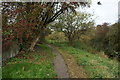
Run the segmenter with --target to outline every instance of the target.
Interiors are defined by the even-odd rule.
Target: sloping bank
[[[87,51],[72,47],[68,46],[66,45],[68,44],[62,43],[54,43],[55,46],[56,46],[58,47],[54,47],[60,52],[58,53],[62,53],[61,54],[65,60],[66,64],[67,64],[71,79],[72,78],[87,78],[85,77],[90,78],[117,78],[119,77],[118,72],[119,74],[119,63],[118,61],[109,59],[110,58],[103,57],[97,56],[99,55],[92,54],[88,52]]]

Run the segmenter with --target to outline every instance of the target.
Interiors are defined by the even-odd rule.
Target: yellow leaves
[[[24,65],[22,68],[23,72],[25,69]]]
[[[85,42],[86,43],[91,40],[91,37],[87,35],[81,35],[80,40],[81,41]]]
[[[50,76],[50,74],[47,74],[47,76]]]
[[[57,32],[53,33],[50,35],[46,37],[46,39],[59,41],[64,41],[66,37],[65,36],[63,32]]]

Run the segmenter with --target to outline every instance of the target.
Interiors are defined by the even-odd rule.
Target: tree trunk
[[[72,38],[68,38],[69,42],[69,46],[73,46],[73,39]]]
[[[73,46],[73,41],[69,41],[69,45],[72,46]]]
[[[31,44],[30,49],[29,47],[29,51],[33,51],[34,49],[34,47],[38,41],[40,37],[40,36],[39,34]]]
[[[40,43],[43,43],[44,41],[43,40],[45,40],[45,28],[46,28],[46,25],[43,25],[42,28],[40,28],[40,32],[38,33],[38,35],[36,38],[31,44],[30,48],[29,48],[29,51],[33,51],[34,50],[34,47],[36,44],[39,41],[40,38]],[[41,41],[42,40],[42,41]]]

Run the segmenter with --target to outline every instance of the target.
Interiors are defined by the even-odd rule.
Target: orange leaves
[[[48,6],[45,4],[40,5],[41,8],[46,8]]]

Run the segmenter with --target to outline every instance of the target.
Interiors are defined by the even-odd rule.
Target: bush
[[[66,40],[66,38],[63,32],[53,32],[53,33],[47,36],[46,39],[48,40],[52,40],[56,41],[61,42]]]

